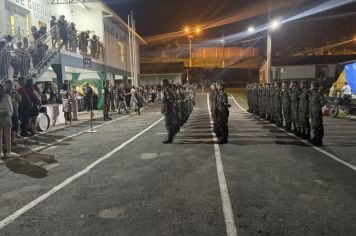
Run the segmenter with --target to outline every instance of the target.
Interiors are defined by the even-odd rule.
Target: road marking
[[[325,150],[322,149],[313,145],[307,141],[302,139],[299,137],[291,133],[290,133],[283,129],[262,119],[259,119],[270,125],[277,128],[282,131],[283,131],[289,135],[297,139],[310,147],[323,154],[340,163],[354,171],[356,171],[356,166],[353,165],[349,163],[330,153]],[[248,114],[250,114],[237,102],[233,96],[231,96],[236,105],[243,111]]]
[[[213,141],[214,141],[214,150],[216,162],[218,179],[221,196],[222,202],[225,221],[227,234],[229,236],[238,236],[236,227],[230,199],[229,195],[225,176],[222,161],[219,145],[216,143],[217,139],[213,131],[213,124],[211,111],[210,109],[209,94],[207,94],[207,101],[210,119],[210,123]]]
[[[18,210],[1,221],[0,222],[0,230],[34,207],[54,194],[68,185],[75,180],[88,173],[92,169],[99,164],[109,158],[114,154],[123,148],[153,127],[164,119],[164,116],[144,130],[134,136],[116,148],[100,158],[76,174],[68,178],[56,186],[55,186],[47,192],[29,203]]]

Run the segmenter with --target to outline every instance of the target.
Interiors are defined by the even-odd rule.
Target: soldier
[[[215,82],[210,85],[211,92],[209,96],[210,106],[211,115],[213,120],[213,131],[217,136],[217,124],[216,109],[217,95],[218,93]]]
[[[275,120],[277,126],[282,127],[283,125],[282,107],[281,99],[282,93],[281,86],[281,82],[277,81],[276,83],[275,81],[275,87],[273,95],[274,112],[274,116]]]
[[[282,87],[282,107],[283,115],[285,123],[285,128],[287,131],[291,131],[291,125],[292,121],[291,116],[291,92],[289,89],[289,85],[287,81],[284,81]]]
[[[104,91],[104,105],[103,110],[104,120],[112,120],[109,116],[110,107],[112,96],[111,98],[112,92],[112,90],[110,84],[110,80],[106,80],[105,82]]]
[[[174,128],[174,109],[173,111],[174,105],[174,96],[172,90],[170,89],[170,85],[167,79],[164,79],[161,83],[161,85],[163,89],[163,95],[162,108],[161,112],[165,115],[165,124],[167,131],[167,135],[162,143],[166,144],[171,143],[173,142]]]
[[[299,91],[297,81],[292,81],[290,84],[290,90],[291,108],[291,119],[293,127],[293,128],[292,132],[298,136],[300,135],[299,115]]]
[[[310,92],[311,92],[310,96],[309,105],[310,115],[311,127],[313,130],[313,137],[311,141],[314,145],[321,146],[322,146],[322,139],[324,135],[323,116],[322,112],[322,108],[325,104],[325,100],[319,88],[319,84],[317,82],[313,82],[311,83]]]
[[[274,88],[272,84],[270,84],[269,95],[269,119],[268,121],[272,123],[275,123],[274,106]]]
[[[299,112],[300,132],[300,136],[304,139],[310,139],[310,132],[309,113],[309,106],[310,92],[308,88],[308,82],[303,80],[300,86],[301,92],[299,95]]]
[[[226,144],[228,141],[228,133],[229,135],[228,129],[228,125],[229,109],[230,105],[228,103],[228,99],[227,95],[224,91],[225,87],[225,84],[226,83],[222,82],[218,84],[218,91],[219,91],[217,99],[217,111],[218,131],[220,135],[219,142],[221,144]]]
[[[248,82],[246,86],[246,95],[247,99],[248,107],[247,111],[250,112],[251,112],[251,106],[252,108],[251,103],[251,86]]]
[[[271,116],[270,107],[269,96],[270,98],[270,85],[269,83],[265,83],[265,87],[264,98],[265,102],[264,100],[265,106],[265,114],[266,112],[265,120],[269,120]]]
[[[253,110],[255,115],[259,115],[260,114],[259,107],[259,88],[258,84],[256,84],[254,85],[253,94],[253,98],[254,108]]]

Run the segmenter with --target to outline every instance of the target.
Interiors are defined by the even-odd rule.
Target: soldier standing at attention
[[[313,131],[313,135],[314,135],[311,141],[314,145],[321,146],[322,146],[322,139],[324,135],[323,116],[322,112],[322,108],[325,104],[325,100],[321,93],[319,88],[319,84],[316,82],[311,82],[310,93],[311,91],[309,103],[310,115],[311,127]]]
[[[277,126],[282,127],[283,125],[283,121],[282,108],[281,99],[282,93],[281,84],[279,81],[275,83],[274,97],[273,101],[274,105],[274,113],[275,121]]]
[[[299,90],[297,81],[292,81],[290,84],[290,88],[291,96],[290,94],[291,104],[291,117],[293,128],[292,132],[298,136],[300,135],[299,113]]]
[[[224,82],[222,82],[218,84],[218,88],[217,109],[217,114],[218,126],[220,137],[219,142],[220,144],[224,144],[228,143],[228,134],[229,134],[228,130],[228,126],[229,108],[228,99],[227,95],[224,91],[225,87],[226,86]]]
[[[302,81],[301,86],[300,84],[301,92],[299,96],[299,114],[300,130],[300,134],[303,139],[310,139],[310,132],[309,113],[309,106],[310,92],[308,88],[308,82],[306,81]]]
[[[271,111],[269,99],[270,95],[270,84],[268,83],[266,83],[265,92],[265,98],[264,96],[265,102],[266,115],[265,119],[267,120],[270,120],[271,115]]]
[[[274,123],[275,123],[274,106],[274,88],[272,83],[270,86],[269,101],[270,115],[269,122]]]
[[[164,79],[161,83],[161,85],[163,89],[163,95],[162,108],[161,112],[165,115],[165,124],[167,131],[167,135],[163,142],[164,144],[168,144],[173,142],[174,130],[174,110],[173,112],[174,106],[174,97],[173,93],[169,87],[169,83],[167,79]]]
[[[213,82],[210,86],[211,92],[209,96],[210,105],[210,109],[213,121],[213,131],[216,135],[217,133],[217,127],[216,110],[216,105],[217,93],[216,84],[214,83]]]
[[[282,107],[284,120],[286,124],[285,125],[285,130],[290,131],[291,131],[291,122],[292,124],[291,115],[291,98],[290,96],[291,92],[289,89],[289,85],[287,81],[284,81],[282,85]]]

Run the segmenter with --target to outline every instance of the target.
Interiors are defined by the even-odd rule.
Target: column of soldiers
[[[322,108],[325,104],[325,100],[317,82],[312,82],[309,88],[308,81],[302,81],[299,85],[297,81],[290,82],[285,81],[283,83],[277,81],[272,84],[268,83],[260,84],[251,84],[247,85],[247,91],[248,111],[272,123],[274,123],[279,127],[283,127],[286,131],[291,132],[300,137],[311,142],[313,145],[322,146],[322,139],[324,135]],[[313,131],[313,138],[311,138],[311,131]]]
[[[226,144],[228,141],[228,137],[229,133],[228,129],[228,125],[229,109],[230,105],[228,102],[228,96],[224,91],[226,86],[224,82],[220,81],[216,83],[211,84],[211,92],[209,97],[210,103],[210,108],[213,121],[213,131],[219,139],[219,144]]]
[[[167,135],[163,142],[165,144],[172,143],[175,135],[179,132],[181,127],[186,123],[190,116],[193,110],[194,100],[194,89],[188,85],[172,84],[166,79],[161,82],[163,89],[163,95],[162,112],[165,116],[165,124],[167,131]]]

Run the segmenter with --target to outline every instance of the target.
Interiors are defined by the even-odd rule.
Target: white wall
[[[289,66],[281,67],[281,79],[296,79],[309,78],[313,78],[315,77],[316,69],[314,65],[310,65],[312,66]]]
[[[95,34],[101,38],[102,41],[104,35],[103,26],[102,11],[100,3],[93,3],[87,4],[88,9],[83,8],[76,3],[70,4],[52,4],[48,3],[48,0],[0,0],[3,2],[8,1],[16,5],[26,9],[31,12],[30,25],[38,26],[39,21],[46,22],[49,28],[49,24],[51,15],[57,16],[57,20],[60,15],[65,15],[68,22],[75,22],[77,30],[82,31],[90,30],[92,34]],[[5,15],[1,12],[5,12],[1,8],[2,2],[0,5],[0,12],[2,16]],[[6,22],[9,20],[5,18]]]

